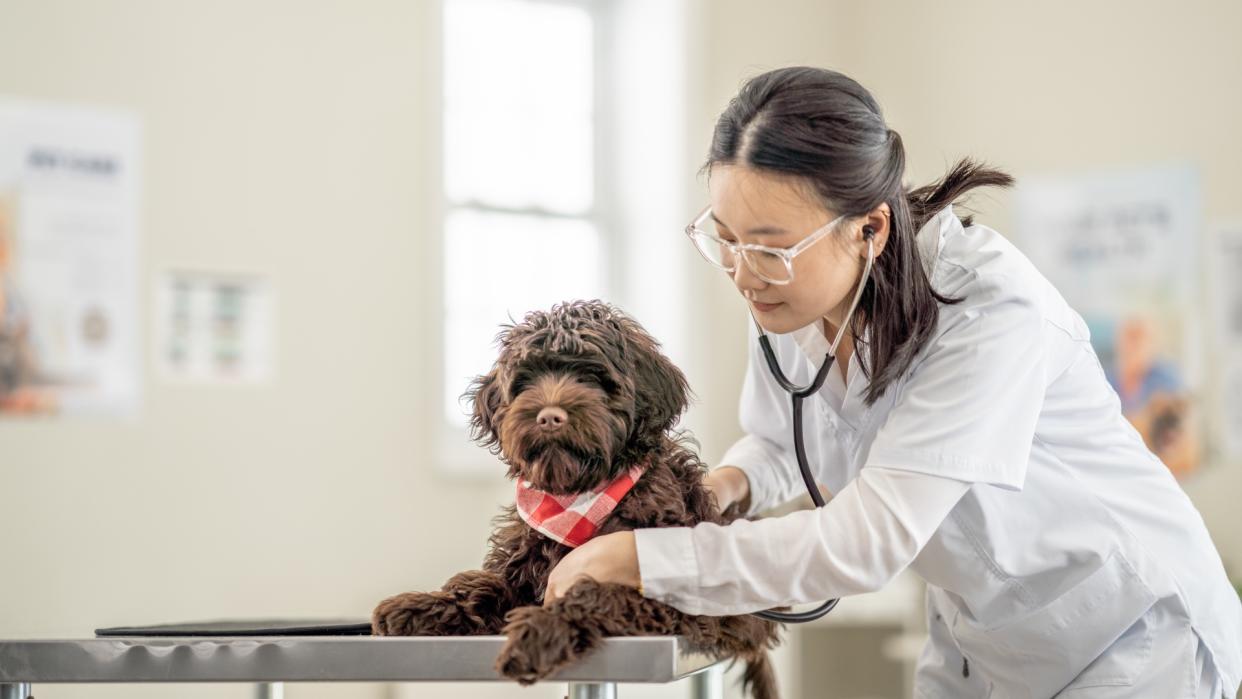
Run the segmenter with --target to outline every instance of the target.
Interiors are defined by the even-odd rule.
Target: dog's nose
[[[558,428],[568,421],[567,411],[557,406],[548,406],[541,409],[537,416],[537,422],[540,427],[547,429],[554,429]]]

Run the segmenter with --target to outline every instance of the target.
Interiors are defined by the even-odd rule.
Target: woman
[[[1020,252],[994,231],[957,218],[951,204],[976,186],[1011,184],[1009,176],[964,160],[937,184],[908,192],[902,184],[905,154],[899,134],[886,127],[875,99],[855,81],[832,71],[801,67],[773,71],[749,80],[718,120],[707,165],[712,204],[688,231],[706,258],[729,273],[755,319],[739,417],[746,434],[706,478],[722,508],[736,503],[749,515],[789,500],[803,488],[793,456],[791,406],[757,349],[759,327],[769,335],[780,366],[796,384],[807,385],[840,332],[835,363],[823,388],[806,400],[806,446],[817,480],[836,494],[825,507],[757,521],[617,533],[593,539],[566,556],[550,577],[546,600],[555,599],[580,576],[633,585],[645,595],[695,614],[734,614],[875,591],[908,566],[926,581],[929,638],[916,669],[916,697],[1178,696],[1233,697],[1242,674],[1242,607],[1199,515],[1170,474],[1126,421],[1090,343],[1084,322]]]

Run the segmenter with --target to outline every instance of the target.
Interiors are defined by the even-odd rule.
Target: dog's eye
[[[579,375],[578,380],[583,383],[600,389],[609,392],[616,386],[605,371],[589,371]]]

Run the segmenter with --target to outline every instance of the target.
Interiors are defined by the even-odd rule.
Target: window
[[[459,398],[470,378],[487,370],[495,358],[494,338],[501,323],[566,299],[605,297],[609,290],[601,209],[596,196],[596,21],[588,5],[536,0],[447,0],[444,6],[444,255],[443,414],[451,426],[463,428],[467,420]]]

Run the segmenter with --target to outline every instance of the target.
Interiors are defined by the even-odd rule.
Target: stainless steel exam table
[[[124,637],[57,640],[0,640],[0,699],[27,699],[34,685],[45,683],[156,683],[243,682],[256,684],[256,698],[280,699],[284,682],[346,682],[511,681],[496,674],[493,665],[505,639],[501,636],[448,637],[365,637],[213,636],[172,638]],[[617,683],[667,683],[689,678],[691,696],[702,699],[723,697],[723,661],[691,649],[682,637],[609,637],[595,653],[547,680],[568,682],[570,699],[611,699],[617,696]]]

